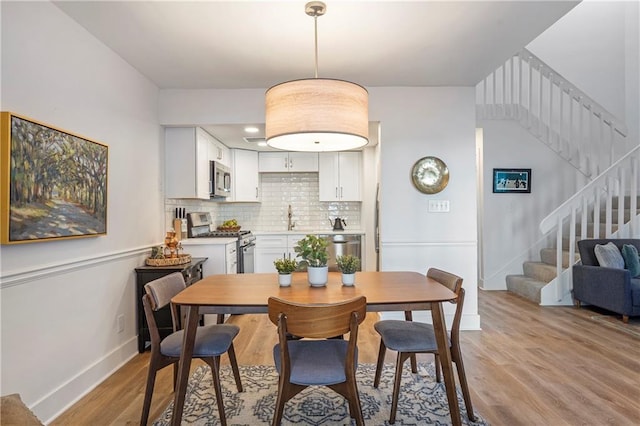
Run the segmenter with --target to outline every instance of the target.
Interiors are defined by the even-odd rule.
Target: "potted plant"
[[[341,256],[337,256],[336,259],[337,265],[342,273],[342,283],[349,286],[354,284],[355,278],[355,272],[359,269],[360,265],[360,259],[351,255],[345,255]]]
[[[328,280],[328,269],[327,265],[328,259],[328,242],[324,239],[314,235],[307,235],[298,241],[293,249],[302,260],[301,263],[307,265],[308,281],[311,286],[325,286]]]
[[[278,274],[279,285],[284,287],[291,285],[292,276],[291,274],[296,270],[298,266],[298,262],[294,259],[284,258],[280,258],[273,261],[274,265],[279,275]]]

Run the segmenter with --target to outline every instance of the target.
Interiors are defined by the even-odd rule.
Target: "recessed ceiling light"
[[[255,133],[259,132],[259,129],[256,127],[252,126],[248,126],[244,128],[244,131],[248,133]]]

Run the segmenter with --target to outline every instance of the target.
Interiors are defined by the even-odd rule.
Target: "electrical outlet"
[[[429,212],[436,212],[440,213],[444,212],[448,212],[450,211],[450,207],[449,200],[429,200],[428,209]]]
[[[123,314],[119,314],[117,318],[117,332],[120,333],[124,331],[124,316]]]

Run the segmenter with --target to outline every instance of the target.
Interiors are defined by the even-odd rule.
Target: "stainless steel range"
[[[255,242],[256,238],[249,230],[227,231],[222,231],[214,230],[212,220],[210,214],[205,212],[196,212],[187,214],[188,234],[188,238],[237,238],[237,252],[238,256],[237,263],[237,273],[254,273]]]

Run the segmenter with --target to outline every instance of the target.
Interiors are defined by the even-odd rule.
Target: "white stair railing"
[[[629,151],[625,138],[627,131],[626,126],[595,101],[528,50],[522,49],[476,86],[477,94],[477,114],[479,119],[516,119],[533,135],[544,143],[586,177],[596,177]]]
[[[574,259],[577,238],[608,238],[614,236],[621,238],[637,238],[640,233],[638,202],[638,193],[640,186],[640,146],[637,146],[542,220],[539,228],[543,235],[556,231],[557,274],[555,279],[542,289],[541,305],[565,304],[571,301],[572,279],[572,267],[562,270],[562,249],[568,245],[569,259]],[[629,220],[625,222],[625,209],[629,209]],[[617,209],[617,215],[613,215],[614,209]],[[604,213],[604,221],[600,215]],[[600,230],[602,222],[604,229]],[[567,240],[569,244],[562,244]]]

